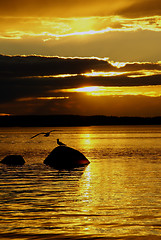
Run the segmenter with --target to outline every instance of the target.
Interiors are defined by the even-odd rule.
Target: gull
[[[65,146],[67,145],[61,142],[61,140],[60,142],[58,138],[57,140],[57,144],[60,146]]]
[[[56,130],[52,130],[48,132],[42,132],[35,135],[30,138],[31,139],[35,138],[37,136],[42,134],[46,137],[48,137],[49,136],[51,132],[55,131]]]

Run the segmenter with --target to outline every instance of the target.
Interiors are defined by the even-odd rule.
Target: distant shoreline
[[[18,116],[0,116],[0,127],[58,127],[56,126],[61,127],[88,126],[93,126],[114,125],[161,125],[161,116],[155,117],[119,117],[113,116],[95,115],[91,116],[71,115],[31,115],[23,116],[25,115]]]

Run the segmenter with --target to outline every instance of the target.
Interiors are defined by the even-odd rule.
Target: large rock
[[[80,152],[79,151],[74,149],[70,147],[64,146],[59,146],[54,149],[53,150],[44,161],[44,164],[57,168],[70,168],[87,165],[90,163],[88,159]]]
[[[23,165],[25,162],[22,156],[20,155],[9,155],[5,157],[0,163],[2,163],[8,165],[16,166],[19,165]]]

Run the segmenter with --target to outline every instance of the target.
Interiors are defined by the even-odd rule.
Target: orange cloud
[[[0,4],[0,15],[3,16],[26,16],[24,17],[33,16],[40,17],[44,16],[57,17],[66,17],[99,16],[103,16],[112,14],[125,7],[125,6],[129,6],[132,4],[127,0],[117,0],[113,1],[109,0],[102,0],[98,1],[94,0],[76,0],[78,1],[72,0],[46,0],[44,3],[44,0],[22,0],[24,1],[18,0],[7,0],[5,1],[1,1]]]
[[[52,40],[63,38],[73,38],[76,36],[81,37],[85,36],[98,35],[102,35],[102,37],[106,34],[110,32],[117,33],[134,32],[140,30],[152,31],[161,32],[161,16],[156,16],[141,18],[124,18],[117,16],[108,16],[106,17],[90,17],[82,18],[84,17],[70,18],[62,18],[38,17],[0,17],[0,39],[21,39],[38,37],[44,41]]]
[[[134,0],[130,6],[126,6],[125,8],[120,9],[120,11],[118,11],[118,14],[123,16],[130,17],[136,17],[134,18],[141,17],[150,16],[161,15],[161,1],[159,0]]]
[[[133,31],[140,30],[161,31],[161,4],[160,0],[156,0],[152,1],[148,0],[135,0],[131,1],[125,0],[117,0],[113,1],[109,0],[99,0],[101,1],[85,0],[78,1],[70,0],[56,1],[48,0],[44,1],[40,0],[15,0],[13,1],[8,0],[0,2],[0,38],[7,39],[20,39],[28,37],[41,37],[41,40],[47,41],[54,38],[58,39],[64,37],[89,35],[104,34],[112,31],[117,32]]]
[[[128,17],[136,17],[157,15],[161,15],[161,4],[160,0],[131,0],[133,1],[125,0],[117,0],[113,1],[109,0],[76,0],[78,1],[72,0],[45,0],[47,1],[41,0],[22,0],[24,1],[18,0],[6,0],[0,2],[0,16],[23,16],[27,17],[31,16],[40,17],[80,17],[99,16],[120,15]]]

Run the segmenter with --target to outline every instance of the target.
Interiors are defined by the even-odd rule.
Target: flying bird
[[[60,142],[58,138],[57,140],[57,144],[60,146],[65,146],[67,145],[61,142],[61,140]]]
[[[47,137],[49,136],[51,132],[55,131],[56,130],[52,130],[48,132],[42,132],[35,135],[30,138],[31,139],[32,139],[38,136],[39,135],[43,134],[46,138]]]

